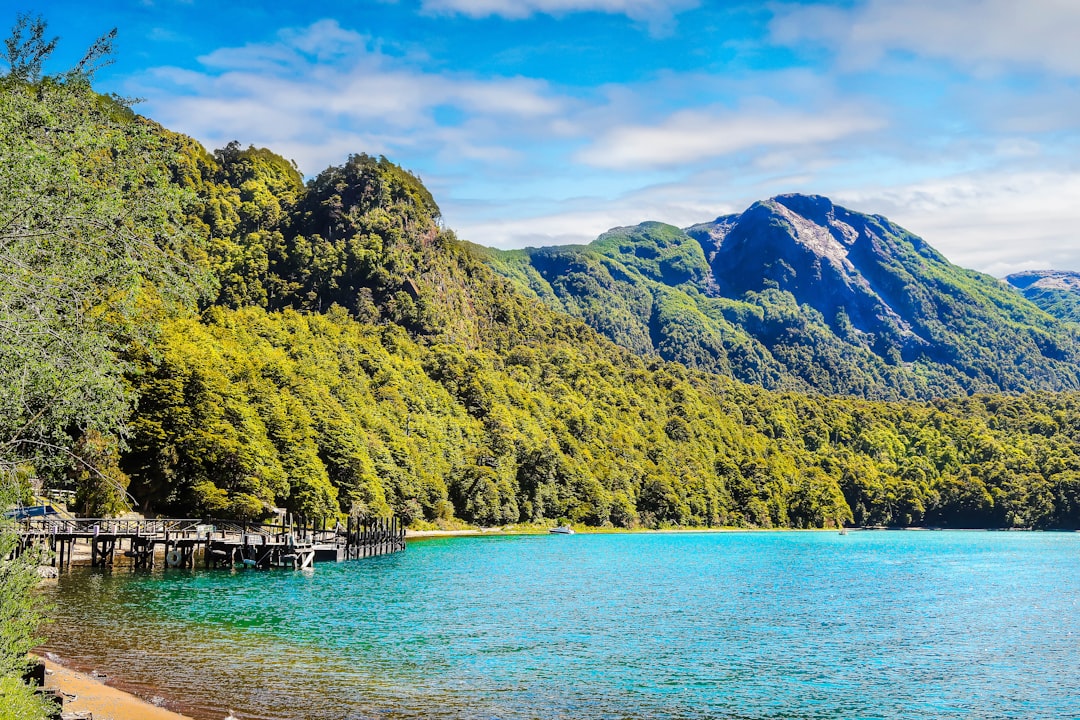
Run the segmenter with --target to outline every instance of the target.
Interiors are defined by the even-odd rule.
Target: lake
[[[861,531],[842,536],[834,532],[783,532],[505,536],[430,539],[412,542],[405,553],[340,564],[319,564],[314,571],[73,570],[43,592],[57,604],[47,648],[84,670],[95,669],[194,717],[219,720],[230,707],[238,717],[308,720],[431,718],[459,720],[694,718],[1080,718],[1080,533],[1041,533]]]

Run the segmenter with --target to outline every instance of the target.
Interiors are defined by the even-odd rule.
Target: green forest
[[[260,519],[279,507],[316,519],[397,514],[413,527],[563,523],[616,528],[898,526],[1080,528],[1080,395],[1072,393],[972,394],[890,402],[825,393],[810,383],[765,382],[776,359],[759,355],[762,383],[744,382],[722,368],[751,361],[756,346],[736,334],[717,345],[709,363],[667,361],[634,340],[640,322],[632,302],[621,304],[627,341],[622,346],[578,316],[562,313],[504,265],[497,274],[489,250],[461,241],[442,222],[438,205],[419,178],[385,158],[358,154],[306,181],[291,162],[266,149],[232,143],[213,152],[136,114],[122,98],[98,95],[84,66],[60,75],[43,74],[44,42],[29,37],[2,83],[0,179],[7,190],[0,200],[0,327],[0,471],[28,492],[29,478],[77,492],[80,513],[93,516],[125,512]],[[677,253],[651,260],[657,278],[693,278],[697,266]],[[660,305],[670,318],[663,342],[679,348],[678,326],[696,311],[674,296]],[[757,293],[729,311],[753,313],[768,297]],[[628,242],[625,231],[602,238],[603,248]],[[797,320],[798,305],[775,309]],[[646,227],[653,242],[666,230]]]

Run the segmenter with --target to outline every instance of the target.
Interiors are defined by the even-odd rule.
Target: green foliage
[[[71,462],[66,473],[68,482],[76,488],[76,504],[81,514],[86,517],[110,517],[130,510],[126,489],[130,479],[119,469],[119,448],[115,438],[106,437],[93,430],[87,430],[74,444],[71,450]]]
[[[44,62],[54,50],[59,38],[54,37],[46,41],[47,23],[39,16],[32,17],[28,14],[19,14],[9,37],[5,39],[5,59],[9,69],[7,74],[10,78],[24,82],[36,82],[41,79]]]
[[[32,594],[33,587],[38,583],[37,566],[45,560],[44,548],[32,548],[14,560],[10,558],[18,544],[18,534],[10,521],[0,516],[0,627],[0,718],[31,720],[47,717],[51,704],[33,694],[30,688],[21,681],[21,677],[29,665],[28,652],[42,641],[37,634],[46,610]],[[19,481],[14,473],[0,470],[0,508],[5,508],[20,495]]]
[[[96,95],[80,76],[48,77],[33,85],[10,74],[0,80],[0,239],[0,328],[6,339],[0,346],[0,468],[10,468],[29,459],[41,466],[68,463],[70,436],[91,429],[109,436],[119,432],[129,407],[121,379],[126,368],[114,352],[131,338],[152,336],[152,311],[164,301],[188,300],[201,277],[185,256],[196,245],[182,221],[188,195],[172,184],[168,164],[172,152],[158,131],[116,101]]]
[[[43,78],[43,67],[59,41],[57,36],[46,41],[47,23],[40,15],[32,16],[27,13],[19,13],[9,36],[4,41],[4,59],[8,67],[5,78],[23,83],[39,83]],[[52,79],[64,81],[90,81],[97,70],[112,63],[113,44],[118,31],[114,28],[97,39],[74,66],[66,72],[56,75]]]
[[[23,683],[20,676],[1,676],[0,681],[0,720],[43,720],[52,716],[55,706],[54,702],[46,696],[38,694],[31,687]]]
[[[1035,305],[1056,318],[1074,323],[1080,322],[1080,273],[1065,271],[1024,271],[1007,276],[1005,279]]]
[[[771,393],[667,363],[644,364],[594,340],[591,357],[559,338],[506,352],[418,342],[392,326],[362,325],[340,311],[327,316],[245,310],[212,310],[203,322],[180,320],[166,328],[159,358],[143,357],[135,383],[141,399],[126,465],[134,494],[155,509],[252,517],[274,504],[314,516],[394,511],[427,523],[453,516],[481,524],[569,520],[591,525],[648,526],[836,527],[843,524],[1074,527],[1080,524],[1080,435],[1080,396],[1050,394],[897,404]]]
[[[1034,288],[1024,293],[1025,297],[1047,313],[1063,320],[1075,323],[1080,323],[1080,294],[1074,290]]]
[[[125,465],[132,478],[132,491],[148,509],[238,516],[263,514],[275,506],[314,517],[333,517],[338,513],[377,514],[418,501],[432,520],[447,497],[444,478],[463,463],[463,434],[476,432],[446,393],[425,375],[415,349],[399,330],[360,325],[341,312],[328,315],[269,314],[254,307],[239,311],[210,310],[205,321],[179,320],[164,329],[159,355],[139,357],[141,372],[133,378],[140,397],[140,411],[132,423],[133,437]],[[406,355],[392,353],[387,347],[408,351]]]

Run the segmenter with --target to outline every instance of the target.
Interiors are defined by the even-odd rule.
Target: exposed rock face
[[[930,245],[885,218],[850,211],[822,196],[782,195],[753,205],[741,215],[720,217],[716,222],[688,228],[686,232],[708,246],[714,281],[723,294],[731,297],[772,288],[791,294],[798,305],[818,311],[831,330],[851,341],[856,334],[881,357],[910,362],[922,358],[951,364],[955,356],[954,340],[944,319],[958,313],[957,304],[981,314],[987,300],[970,295],[993,289],[994,280],[953,266]]]
[[[820,196],[785,195],[755,204],[739,216],[720,217],[716,222],[688,228],[686,232],[705,246],[716,285],[722,295],[735,296],[772,288],[791,293],[798,302],[817,309],[831,325],[842,311],[856,330],[867,333],[886,331],[891,335],[911,334],[913,326],[903,317],[909,303],[903,291],[907,280],[888,268],[895,254],[897,238],[908,234],[886,220],[853,213]],[[944,261],[938,254],[930,252],[930,259]]]

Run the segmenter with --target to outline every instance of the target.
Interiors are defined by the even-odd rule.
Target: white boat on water
[[[576,532],[569,525],[564,525],[549,529],[549,533],[556,534],[573,534]]]

